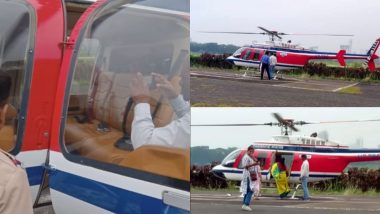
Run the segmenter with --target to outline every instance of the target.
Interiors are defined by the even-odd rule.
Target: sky
[[[243,107],[231,108],[205,108],[193,107],[191,110],[192,124],[220,124],[243,123],[258,123],[277,122],[272,115],[273,111],[279,113],[283,118],[315,122],[343,120],[357,120],[380,119],[380,108],[281,108],[247,108]],[[280,128],[267,126],[241,127],[191,127],[191,146],[208,146],[211,148],[226,148],[230,147],[245,148],[256,141],[265,140],[270,140],[272,135],[280,135]],[[349,146],[353,148],[357,148],[357,139],[362,139],[364,148],[379,148],[380,144],[380,122],[364,122],[362,123],[345,123],[318,125],[310,125],[298,126],[300,132],[293,132],[293,134],[310,136],[311,133],[327,131],[330,140]]]
[[[352,38],[352,50],[357,53],[363,53],[368,50],[375,40],[380,37],[380,30],[378,22],[380,19],[380,1],[376,0],[274,0],[270,1],[258,0],[190,0],[191,20],[191,41],[203,43],[210,42],[216,42],[220,44],[249,45],[254,41],[261,42],[268,40],[268,36],[258,35],[207,34],[198,31],[226,31],[261,32],[256,26],[261,26],[270,30],[275,30],[286,33],[315,33],[319,34],[323,33],[338,34],[354,34],[354,37],[286,36],[283,41],[291,40],[295,44],[300,44],[306,48],[317,46],[319,51],[338,51],[341,45],[347,45]]]

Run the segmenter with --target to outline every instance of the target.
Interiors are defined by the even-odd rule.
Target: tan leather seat
[[[173,149],[174,148],[151,146],[144,146],[132,152],[128,152],[115,147],[114,145],[124,134],[122,130],[122,125],[124,113],[130,94],[128,85],[130,74],[106,72],[100,72],[98,79],[98,84],[95,88],[94,103],[92,107],[94,112],[92,120],[82,123],[78,122],[75,118],[76,115],[83,115],[87,114],[87,101],[88,95],[79,94],[70,96],[68,118],[65,125],[65,144],[68,151],[88,158],[138,169],[154,173],[184,180],[189,180],[190,174],[190,161],[189,150]],[[167,100],[162,99],[161,104],[154,121],[156,126],[163,126],[169,123],[171,120],[173,112]],[[131,125],[133,118],[133,106],[127,118],[127,130],[130,134]],[[102,121],[109,125],[109,132],[102,132],[98,130],[98,125]],[[158,100],[161,94],[157,91],[153,91],[151,96]],[[153,112],[155,108],[156,102],[151,102]]]
[[[94,113],[92,120],[81,123],[75,119],[75,115],[83,116],[87,114],[87,101],[88,95],[71,95],[69,106],[68,118],[65,125],[65,141],[68,151],[90,158],[106,162],[109,162],[113,160],[111,154],[118,153],[126,155],[128,152],[114,147],[114,143],[124,135],[121,129],[122,125],[123,113],[125,107],[129,89],[127,84],[126,74],[115,74],[111,72],[101,72],[99,75],[95,94],[94,99],[93,109]],[[101,121],[109,125],[109,132],[103,132],[98,130],[98,125]]]

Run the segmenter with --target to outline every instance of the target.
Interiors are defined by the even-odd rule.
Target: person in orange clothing
[[[14,156],[0,149],[0,214],[14,214],[18,213],[27,214],[33,214],[33,209],[31,195],[28,182],[27,175],[24,169],[20,167],[20,162],[16,160]],[[8,106],[7,102],[10,94],[11,84],[11,77],[5,73],[0,71],[0,130],[4,127],[5,121],[5,117],[7,110]]]

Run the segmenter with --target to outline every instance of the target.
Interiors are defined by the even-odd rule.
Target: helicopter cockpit
[[[90,165],[95,165],[103,168],[104,163],[108,166],[117,166],[136,169],[177,179],[188,181],[190,177],[190,169],[189,148],[178,147],[176,141],[172,146],[146,145],[136,148],[131,138],[134,127],[132,125],[135,104],[132,99],[133,79],[138,73],[142,74],[149,90],[149,101],[152,120],[156,128],[165,127],[177,118],[168,98],[164,96],[156,86],[152,73],[157,73],[165,77],[180,94],[188,102],[189,85],[188,80],[189,65],[188,61],[189,53],[189,20],[185,13],[152,7],[143,4],[148,1],[144,1],[131,4],[122,5],[116,9],[105,8],[92,18],[86,29],[82,32],[79,50],[70,72],[71,80],[66,108],[67,116],[64,121],[63,140],[67,156],[80,162],[84,160]],[[190,123],[188,117],[188,129],[190,133]]]

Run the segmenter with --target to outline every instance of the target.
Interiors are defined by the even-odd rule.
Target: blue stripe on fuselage
[[[145,195],[140,194],[103,183],[82,177],[73,174],[58,170],[55,170],[50,176],[50,188],[88,203],[106,210],[116,213],[134,213],[138,214],[153,213],[165,213],[180,214],[184,213],[189,214],[189,212],[184,210],[166,205],[161,200]]]
[[[255,64],[259,65],[260,63],[260,61],[247,60],[243,60],[238,58],[233,58],[235,59],[226,59],[229,61],[237,61],[247,63]],[[303,67],[302,65],[298,66],[294,65],[287,65],[279,63],[275,65],[278,67],[280,66],[282,67],[297,68]]]
[[[33,166],[35,167],[30,167],[26,168],[26,170],[28,178],[29,184],[30,186],[39,185],[42,183],[42,180],[44,168],[41,166]]]

